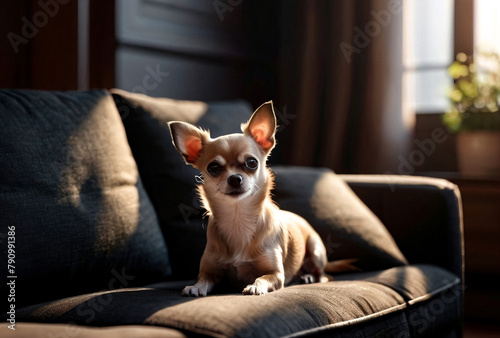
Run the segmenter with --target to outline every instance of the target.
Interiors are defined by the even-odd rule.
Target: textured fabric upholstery
[[[24,337],[39,337],[42,332],[44,337],[91,338],[184,338],[188,336],[177,330],[164,328],[145,326],[118,326],[98,328],[92,327],[80,326],[69,324],[52,324],[30,323],[19,323],[17,327],[16,331],[10,330],[4,330],[2,338],[20,338],[20,331]]]
[[[291,286],[264,296],[246,296],[239,294],[222,294],[201,298],[181,297],[180,290],[191,281],[159,284],[147,288],[129,289],[84,295],[23,309],[18,315],[20,320],[25,321],[68,323],[93,326],[146,324],[217,336],[254,337],[272,337],[298,334],[327,332],[332,333],[358,334],[377,328],[387,335],[408,337],[411,330],[423,335],[438,324],[446,326],[453,325],[459,317],[460,291],[460,278],[442,269],[427,265],[397,267],[383,271],[356,273],[340,276],[333,282]],[[430,311],[433,321],[425,320],[426,311]],[[386,327],[380,327],[378,320],[384,320]],[[425,304],[429,307],[423,312],[419,307]]]
[[[15,227],[16,252],[15,269],[11,274],[17,277],[16,307],[71,295],[114,287],[118,275],[134,276],[126,282],[135,285],[167,276],[169,269],[167,252],[153,207],[142,185],[117,109],[109,93],[101,90],[85,92],[56,92],[0,90],[0,229],[6,238],[7,226]],[[0,252],[2,262],[7,263],[7,253],[5,245]],[[1,292],[7,295],[7,286],[2,276]]]

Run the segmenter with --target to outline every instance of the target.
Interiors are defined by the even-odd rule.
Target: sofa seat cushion
[[[191,282],[169,282],[136,289],[127,288],[79,296],[21,309],[17,315],[18,321],[51,322],[98,326],[143,324],[166,327],[213,336],[242,336],[267,337],[329,332],[349,336],[359,331],[376,330],[394,337],[402,332],[426,334],[436,326],[454,322],[460,317],[458,311],[461,300],[461,286],[459,278],[441,268],[429,265],[411,265],[398,267],[383,271],[338,275],[333,282],[290,286],[263,296],[246,296],[238,294],[219,294],[201,298],[181,297],[180,290]]]
[[[5,330],[2,334],[2,338],[37,337],[45,337],[84,338],[186,338],[187,336],[178,330],[160,327],[147,327],[143,325],[132,325],[105,327],[91,327],[68,324],[25,323],[16,323],[16,330]]]

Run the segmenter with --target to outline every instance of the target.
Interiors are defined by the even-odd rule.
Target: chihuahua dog
[[[275,145],[275,136],[277,125],[272,102],[266,102],[254,112],[249,121],[241,126],[243,134],[231,134],[212,139],[209,133],[190,124],[182,122],[172,122],[168,124],[171,132],[173,143],[186,162],[202,172],[205,184],[199,186],[199,194],[209,217],[207,228],[207,244],[201,259],[197,284],[183,288],[183,296],[206,296],[222,278],[227,277],[247,295],[262,295],[282,288],[296,276],[307,282],[320,282],[329,281],[324,272],[327,259],[325,247],[320,237],[303,218],[293,213],[280,210],[272,200],[270,193],[273,187],[273,174],[266,166],[267,157]]]

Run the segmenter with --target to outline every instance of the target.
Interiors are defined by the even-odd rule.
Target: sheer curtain
[[[412,137],[413,117],[403,106],[402,73],[402,1],[390,0],[336,0],[332,1],[300,1],[282,4],[282,27],[283,31],[280,64],[279,108],[284,109],[290,118],[279,137],[285,150],[282,154],[282,161],[286,164],[329,167],[340,173],[397,173],[401,157],[407,156]]]

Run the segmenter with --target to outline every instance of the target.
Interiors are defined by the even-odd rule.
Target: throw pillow
[[[275,182],[274,199],[280,207],[298,214],[305,218],[315,229],[322,238],[326,248],[329,260],[350,259],[358,259],[354,265],[364,270],[377,270],[407,264],[407,260],[401,252],[392,236],[381,222],[355,194],[345,182],[329,169],[320,168],[288,167],[273,167],[276,173]]]
[[[144,189],[117,110],[109,92],[102,90],[83,92],[53,92],[18,90],[0,90],[0,216],[2,276],[7,270],[8,258],[12,257],[8,275],[16,284],[15,307],[93,291],[106,290],[158,281],[170,273],[167,252],[154,210]],[[7,284],[1,281],[1,293],[7,295]],[[12,243],[10,253],[7,242]]]

